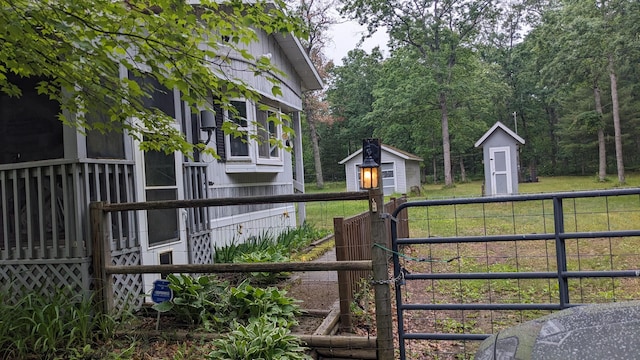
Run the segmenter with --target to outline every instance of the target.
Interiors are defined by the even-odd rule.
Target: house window
[[[0,164],[6,164],[51,159],[64,158],[63,133],[63,123],[57,118],[60,111],[60,105],[55,101],[49,99],[46,95],[38,94],[37,89],[38,83],[46,79],[38,77],[23,78],[16,75],[6,74],[7,80],[20,88],[23,96],[13,97],[0,92]]]
[[[228,153],[231,158],[244,157],[249,157],[249,144],[248,140],[249,124],[247,113],[247,103],[243,101],[231,101],[231,105],[236,111],[229,111],[228,118],[235,123],[236,129],[239,133],[229,135],[229,149]]]
[[[224,115],[223,121],[233,122],[234,132],[225,135],[221,130],[216,138],[216,148],[218,153],[226,162],[225,172],[230,173],[265,172],[271,173],[283,171],[282,166],[283,153],[279,145],[283,137],[282,133],[283,129],[281,115],[278,109],[246,101],[231,101],[232,109],[223,111]]]
[[[86,141],[87,157],[92,158],[121,159],[125,159],[124,142],[124,138],[122,132],[115,131],[101,132],[93,129],[86,132]],[[89,113],[86,118],[87,122],[92,125],[98,122],[106,123],[109,121],[106,115],[101,114]]]
[[[279,119],[276,112],[272,110],[259,109],[256,114],[257,118],[257,130],[259,143],[258,146],[258,155],[259,159],[280,160],[280,150],[277,143],[281,136],[280,132]]]
[[[149,246],[152,246],[179,240],[178,227],[178,210],[174,209],[164,209],[160,210],[147,210],[148,232],[148,238]],[[175,200],[177,197],[177,189],[148,189],[146,192],[146,201]]]
[[[177,181],[176,157],[174,153],[167,154],[162,151],[155,151],[151,150],[144,153],[144,163],[145,193],[147,201],[176,200],[178,196]],[[163,209],[147,211],[147,221],[148,241],[149,247],[179,240],[179,214],[177,209]],[[171,116],[175,116],[175,107],[173,101],[173,93],[155,82],[152,98],[145,100],[145,106],[149,108],[156,108]],[[146,78],[145,83],[153,82]]]
[[[144,97],[141,99],[144,106],[150,109],[155,108],[163,112],[169,116],[175,118],[176,114],[176,108],[174,102],[174,95],[173,91],[160,84],[158,80],[151,76],[143,73],[142,76],[137,76],[131,72],[129,75],[129,79],[137,82],[141,88],[147,92],[151,97]]]
[[[147,151],[145,155],[146,201],[173,200],[177,199],[177,194],[175,160],[175,155],[157,151]],[[178,211],[175,209],[164,209],[160,210],[149,210],[147,213],[149,246],[174,241],[178,239]]]

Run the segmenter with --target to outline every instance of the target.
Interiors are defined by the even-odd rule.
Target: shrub
[[[275,249],[271,249],[267,250],[264,250],[241,254],[233,260],[236,263],[255,263],[278,262],[288,262],[289,258]],[[261,284],[272,284],[283,278],[289,277],[289,273],[285,272],[252,272],[249,281]]]
[[[300,340],[291,334],[289,329],[280,327],[267,316],[261,316],[261,317],[253,319],[246,325],[234,322],[232,331],[225,337],[214,340],[214,346],[217,348],[209,354],[209,359],[216,360],[251,360],[256,359],[273,360],[277,359],[298,360],[302,360],[311,359],[311,357],[305,354],[305,348],[300,345]]]
[[[271,318],[273,322],[283,327],[289,328],[298,323],[296,317],[301,314],[295,299],[286,296],[286,291],[271,287],[264,289],[252,286],[247,282],[243,282],[237,287],[232,287],[212,276],[206,276],[195,279],[187,275],[169,275],[170,287],[174,293],[173,300],[154,305],[155,310],[171,314],[190,324],[199,325],[210,331],[217,330],[226,330],[235,321],[245,324],[254,319],[264,316]]]
[[[190,324],[201,325],[207,328],[217,328],[220,322],[226,321],[226,319],[220,319],[215,315],[221,312],[227,307],[228,291],[228,283],[220,280],[213,276],[204,276],[197,278],[187,275],[180,274],[178,275],[171,274],[166,277],[173,292],[173,300],[154,305],[154,309],[161,312],[171,312],[180,321]]]

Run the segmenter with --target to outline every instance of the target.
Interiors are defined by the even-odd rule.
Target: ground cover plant
[[[18,299],[14,299],[12,290],[6,290],[0,293],[0,359],[26,359],[89,358],[97,352],[97,343],[111,336],[118,324],[115,318],[106,315],[94,314],[91,301],[72,289],[61,288],[48,295],[29,293]]]
[[[258,236],[252,236],[244,241],[233,240],[227,245],[218,247],[214,247],[214,263],[253,263],[276,262],[287,262],[291,260],[291,256],[295,256],[312,243],[325,237],[330,233],[328,230],[316,228],[308,223],[304,223],[303,225],[297,228],[288,229],[276,236],[267,231]],[[248,279],[254,283],[261,284],[273,284],[287,277],[289,274],[285,272],[274,273],[264,272],[255,272],[244,275],[240,275],[240,280]]]
[[[286,296],[286,291],[271,287],[264,288],[253,286],[247,280],[235,286],[231,285],[226,281],[218,279],[216,275],[203,276],[195,278],[189,275],[175,275],[171,274],[166,277],[173,292],[173,300],[153,305],[154,309],[164,314],[172,316],[189,325],[195,325],[207,331],[225,332],[230,330],[230,326],[235,323],[242,325],[247,325],[258,318],[265,317],[278,326],[289,329],[298,323],[296,319],[301,313],[295,299]]]

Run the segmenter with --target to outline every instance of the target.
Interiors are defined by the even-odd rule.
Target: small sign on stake
[[[169,286],[170,282],[167,280],[159,279],[154,281],[153,285],[153,289],[151,294],[151,298],[154,303],[160,303],[171,300],[173,296],[172,290]]]
[[[173,292],[169,286],[170,282],[164,279],[159,279],[154,281],[152,290],[151,294],[151,298],[154,303],[159,304],[164,302],[171,301],[173,297]],[[158,330],[159,326],[160,315],[161,311],[158,311],[157,316],[156,331]]]

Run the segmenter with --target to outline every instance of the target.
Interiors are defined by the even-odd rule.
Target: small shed
[[[420,187],[420,163],[424,160],[413,154],[401,150],[391,146],[382,144],[381,147],[381,172],[383,191],[384,195],[390,195],[394,193],[407,193],[414,187]],[[345,165],[347,191],[360,191],[360,173],[359,168],[362,162],[362,147],[358,150],[339,162],[339,164]]]
[[[518,145],[525,145],[525,140],[518,135],[503,124],[498,121],[474,144],[476,148],[482,146],[483,150],[483,160],[485,173],[484,188],[484,195],[488,196],[499,195],[518,194]]]

